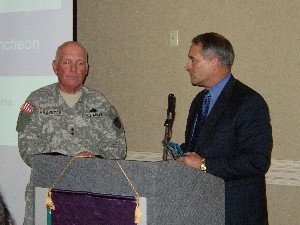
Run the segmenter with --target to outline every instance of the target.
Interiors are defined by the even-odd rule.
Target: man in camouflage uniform
[[[18,138],[18,143],[20,154],[25,163],[31,167],[32,159],[34,155],[43,153],[52,154],[60,154],[70,156],[95,157],[101,157],[111,159],[124,159],[126,156],[126,147],[125,132],[116,110],[102,94],[82,85],[86,77],[88,70],[87,53],[83,46],[77,42],[70,41],[63,44],[57,49],[56,56],[52,63],[53,69],[58,78],[58,83],[52,84],[41,88],[31,93],[21,108],[17,124]],[[26,207],[24,224],[34,225],[34,189],[30,180],[26,190]]]

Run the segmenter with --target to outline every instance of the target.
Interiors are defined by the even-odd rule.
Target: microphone
[[[175,111],[176,103],[176,99],[174,94],[169,94],[168,97],[168,106],[167,113],[167,117],[172,123],[175,119]]]

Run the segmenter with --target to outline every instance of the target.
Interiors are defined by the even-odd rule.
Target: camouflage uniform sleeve
[[[41,138],[42,129],[42,125],[40,121],[39,122],[39,117],[37,108],[34,104],[29,96],[26,102],[32,106],[32,112],[27,112],[21,108],[18,118],[17,125],[16,129],[18,133],[18,144],[20,155],[23,160],[27,165],[31,167],[32,156],[41,153],[45,151],[45,145],[46,147],[45,141]]]
[[[104,124],[104,130],[106,130],[105,134],[106,138],[102,141],[101,152],[101,156],[105,158],[114,159],[125,159],[127,153],[126,140],[124,128],[120,118],[117,111],[116,110],[111,104],[108,109],[106,117],[107,116],[108,117],[110,122],[106,124]]]

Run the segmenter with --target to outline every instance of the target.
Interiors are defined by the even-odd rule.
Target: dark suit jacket
[[[194,151],[205,158],[206,164],[207,172],[225,180],[225,219],[227,225],[261,225],[268,224],[266,193],[265,174],[268,170],[270,163],[272,144],[272,129],[270,123],[269,109],[265,101],[259,94],[236,79],[232,76],[224,88],[208,116],[201,130],[200,137],[197,141],[196,149],[188,150],[192,130],[198,107],[202,106],[202,100],[204,94],[202,90],[194,99],[191,105],[187,122],[185,137],[185,142],[181,146],[185,152],[190,151]]]

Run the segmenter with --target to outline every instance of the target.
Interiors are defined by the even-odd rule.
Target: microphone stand
[[[175,103],[176,99],[174,95],[173,94],[169,94],[168,99],[168,103],[167,118],[165,121],[164,125],[165,127],[165,132],[163,142],[163,160],[166,161],[167,159],[167,143],[171,140],[172,134],[172,129],[173,123],[175,116]]]

